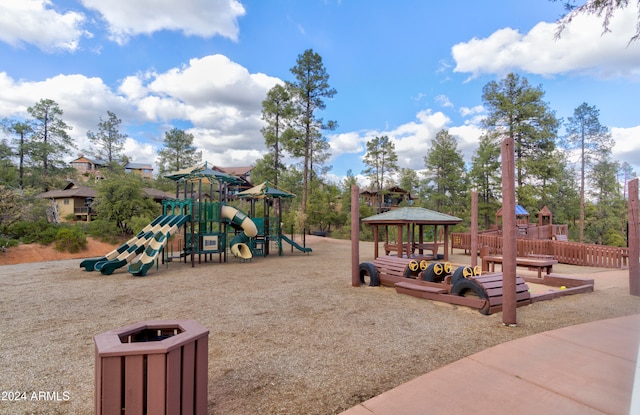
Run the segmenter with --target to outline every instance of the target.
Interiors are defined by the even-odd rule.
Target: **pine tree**
[[[501,190],[501,176],[500,145],[495,137],[488,135],[483,135],[480,139],[479,145],[472,157],[472,163],[469,175],[470,181],[472,185],[478,192],[478,213],[483,219],[484,229],[489,229],[496,211],[500,208]]]
[[[41,99],[38,103],[26,109],[33,118],[33,138],[30,144],[31,159],[40,163],[42,181],[45,192],[49,190],[49,186],[51,174],[51,169],[65,166],[66,162],[63,160],[63,156],[70,153],[76,146],[67,131],[73,129],[62,120],[63,111],[56,102],[50,99]]]
[[[537,191],[536,187],[543,178],[544,168],[556,148],[555,143],[559,122],[547,104],[542,100],[544,93],[540,87],[535,88],[530,86],[526,78],[521,78],[517,75],[512,73],[498,83],[493,80],[484,86],[482,99],[489,113],[482,125],[497,136],[509,137],[513,138],[515,143],[516,195],[518,203],[525,205],[533,203]]]
[[[328,145],[321,131],[335,129],[337,125],[334,121],[324,122],[316,113],[326,108],[325,99],[332,98],[337,91],[328,84],[329,77],[324,66],[320,55],[309,49],[297,57],[296,65],[290,69],[295,78],[295,82],[288,82],[287,86],[292,92],[296,108],[296,123],[295,127],[296,133],[287,143],[287,149],[295,157],[303,158],[303,183],[301,207],[302,215],[306,217],[308,194],[311,188],[310,183],[313,179],[313,170],[327,158],[326,152]]]
[[[382,208],[382,204],[385,182],[390,182],[390,175],[394,173],[398,170],[397,162],[398,158],[395,152],[395,146],[388,136],[376,137],[366,143],[366,147],[367,151],[364,156],[363,160],[364,164],[368,166],[362,173],[367,175],[376,191],[378,196],[378,207]]]
[[[202,152],[197,150],[193,143],[194,139],[193,135],[182,130],[175,128],[165,133],[164,142],[163,140],[164,147],[158,152],[159,156],[158,161],[160,175],[196,165],[202,161]]]
[[[426,170],[425,176],[428,195],[426,202],[427,206],[439,212],[455,215],[463,214],[466,206],[465,199],[467,193],[466,172],[464,161],[457,147],[457,139],[445,130],[440,130],[432,141],[428,154],[424,158]]]
[[[273,166],[271,170],[273,174],[273,182],[276,187],[278,184],[278,174],[284,167],[281,162],[283,141],[289,140],[294,133],[291,127],[292,120],[295,114],[295,110],[293,104],[291,95],[286,87],[278,84],[268,91],[266,99],[262,103],[262,119],[268,124],[261,131],[265,139],[266,146],[270,149]]]
[[[122,152],[127,135],[120,132],[120,126],[122,122],[113,112],[107,110],[108,120],[103,120],[101,116],[99,119],[97,134],[91,131],[87,131],[87,136],[95,148],[93,152],[93,156],[106,161],[110,164],[114,162],[122,159]]]
[[[576,150],[580,153],[580,230],[579,237],[580,242],[584,242],[585,198],[585,178],[588,171],[601,160],[606,159],[611,152],[613,145],[613,141],[607,127],[601,125],[599,119],[599,110],[594,106],[590,106],[586,103],[583,103],[574,110],[573,116],[568,118],[568,122],[566,126],[567,135],[564,140],[566,147],[569,151]]]

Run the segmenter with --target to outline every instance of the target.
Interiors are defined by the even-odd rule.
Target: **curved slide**
[[[308,247],[304,247],[300,245],[286,236],[281,234],[280,238],[294,247],[302,252],[303,252],[307,253],[312,252],[312,248]]]
[[[234,224],[239,226],[243,229],[243,233],[236,235],[230,242],[231,253],[235,256],[245,259],[249,259],[253,256],[250,248],[247,244],[250,238],[257,236],[257,228],[255,224],[248,216],[232,206],[223,205],[221,211],[221,217],[229,220]]]
[[[154,233],[143,254],[136,262],[133,262],[129,265],[128,270],[133,276],[145,276],[147,272],[153,265],[160,252],[162,252],[167,243],[170,236],[174,233],[189,219],[189,215],[175,215],[177,216],[172,216],[170,221],[158,231]]]
[[[168,216],[160,215],[144,228],[135,236],[114,250],[101,257],[91,258],[84,259],[80,264],[80,268],[85,268],[86,271],[94,271],[97,263],[113,260],[134,246],[138,246],[147,233],[153,229],[157,225],[167,219]]]
[[[124,266],[136,260],[137,257],[144,253],[147,246],[151,241],[156,233],[171,225],[174,220],[175,216],[163,216],[163,218],[141,237],[136,240],[131,246],[116,257],[110,260],[102,261],[97,262],[94,266],[95,270],[99,271],[104,275],[111,275],[115,270]]]

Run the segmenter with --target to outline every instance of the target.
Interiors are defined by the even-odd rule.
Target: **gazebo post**
[[[398,258],[402,258],[403,256],[403,243],[402,232],[403,226],[401,225],[397,225],[396,246],[397,244],[397,254]]]
[[[378,225],[375,225],[373,230],[374,238],[374,259],[378,257],[379,255],[379,236]]]
[[[449,240],[448,233],[448,229],[449,225],[444,225],[444,240],[443,244],[444,254],[444,258],[443,256],[444,261],[448,261],[448,244]]]

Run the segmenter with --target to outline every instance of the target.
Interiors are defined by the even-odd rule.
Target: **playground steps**
[[[484,314],[491,314],[502,311],[503,297],[503,273],[494,273],[473,277],[472,279],[479,283],[487,294],[488,298],[488,308],[480,311]],[[531,303],[531,295],[525,280],[521,276],[516,276],[516,307],[527,305]]]

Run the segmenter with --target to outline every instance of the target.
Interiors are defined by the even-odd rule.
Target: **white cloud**
[[[440,105],[444,107],[454,108],[453,107],[455,106],[453,104],[447,96],[442,94],[435,97],[435,101]]]
[[[245,10],[242,4],[236,0],[184,0],[180,1],[170,0],[80,0],[84,6],[98,11],[108,23],[112,39],[121,44],[126,43],[130,37],[140,34],[150,34],[163,30],[181,31],[188,36],[212,37],[218,34],[236,41],[239,33],[238,18],[245,14]]]
[[[263,125],[261,118],[261,103],[269,89],[281,80],[261,74],[251,74],[243,67],[219,55],[189,61],[188,65],[161,73],[149,72],[126,76],[114,91],[99,78],[90,78],[83,75],[61,75],[35,82],[14,80],[4,72],[0,72],[0,117],[19,118],[28,117],[27,108],[43,98],[55,100],[64,112],[62,119],[74,129],[69,133],[81,149],[88,149],[89,145],[86,135],[88,130],[96,130],[99,117],[105,117],[108,110],[113,112],[123,121],[123,125],[131,139],[125,144],[125,154],[139,162],[155,162],[155,154],[163,139],[161,130],[173,128],[173,123],[178,123],[181,128],[194,135],[194,143],[210,161],[229,166],[234,164],[249,165],[259,159],[266,150],[260,129]],[[184,123],[190,123],[191,127],[184,127]]]
[[[588,73],[602,77],[623,77],[636,78],[640,76],[640,44],[636,42],[626,47],[636,28],[637,10],[633,7],[628,7],[615,14],[611,21],[611,32],[601,36],[601,19],[596,16],[584,15],[576,17],[572,23],[567,26],[560,39],[554,39],[557,27],[556,23],[541,22],[525,34],[511,28],[503,28],[482,39],[475,38],[452,46],[452,54],[456,64],[454,72],[469,73],[474,77],[487,73],[500,75],[519,70],[545,76],[570,72]]]
[[[25,43],[32,44],[46,52],[65,51],[74,52],[78,47],[79,40],[84,36],[91,37],[90,33],[81,28],[86,18],[82,13],[71,11],[60,13],[53,9],[51,0],[15,0],[0,2],[0,40],[13,46],[19,46]]]
[[[365,147],[365,145],[363,140],[359,133],[355,132],[348,132],[329,136],[328,139],[330,147],[330,150],[333,155],[337,155],[345,153],[357,153],[363,151]]]
[[[638,175],[640,175],[640,126],[637,126],[629,128],[622,128],[614,127],[610,129],[613,138],[616,143],[612,151],[614,159],[620,162],[626,162],[630,164]]]

